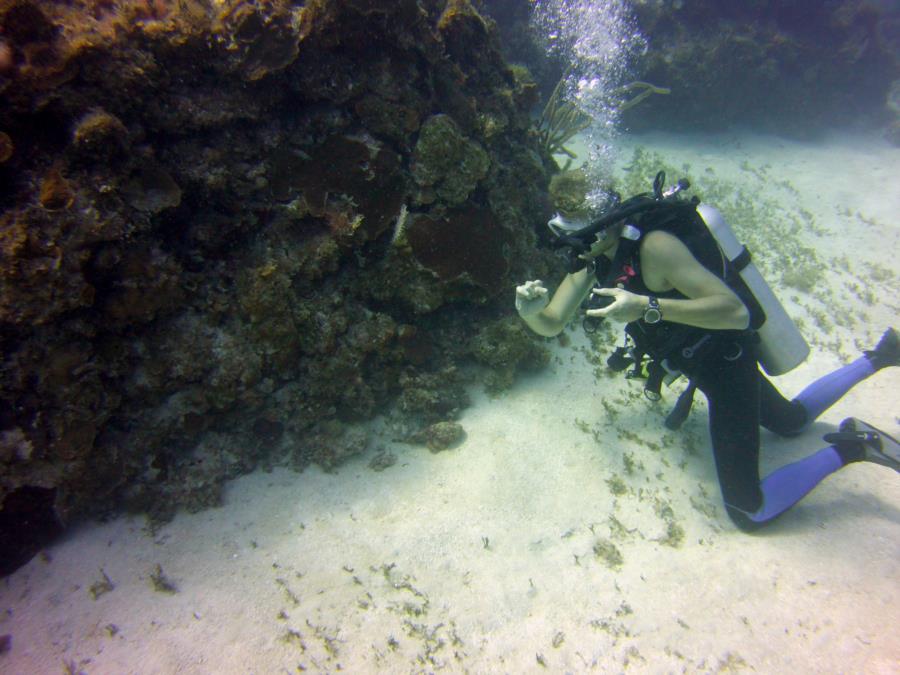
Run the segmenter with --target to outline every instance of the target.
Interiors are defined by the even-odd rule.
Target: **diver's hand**
[[[634,321],[642,317],[648,305],[648,298],[619,288],[596,288],[591,291],[594,295],[607,296],[613,298],[612,304],[600,309],[591,309],[586,311],[587,316],[605,318],[620,322],[627,323]]]
[[[540,280],[533,280],[517,286],[515,304],[517,310],[520,316],[525,317],[537,314],[545,308],[549,303],[549,296],[548,291]]]

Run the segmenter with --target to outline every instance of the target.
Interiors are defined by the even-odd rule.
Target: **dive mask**
[[[556,237],[570,234],[590,225],[591,220],[587,214],[581,215],[566,216],[558,212],[553,218],[548,221],[547,226]]]

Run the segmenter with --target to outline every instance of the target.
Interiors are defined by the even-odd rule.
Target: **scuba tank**
[[[803,362],[810,352],[809,346],[773,292],[752,262],[748,250],[739,242],[719,210],[708,204],[700,203],[695,209],[721,248],[723,253],[736,271],[764,312],[766,321],[756,330],[760,338],[759,361],[768,375],[777,376],[788,372]]]

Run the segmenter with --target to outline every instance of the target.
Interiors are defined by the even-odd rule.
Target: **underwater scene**
[[[0,0],[0,673],[15,675],[365,673],[900,673],[900,187],[900,0]]]

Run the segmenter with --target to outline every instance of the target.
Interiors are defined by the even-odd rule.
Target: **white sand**
[[[777,523],[753,537],[736,531],[723,512],[706,435],[704,407],[699,404],[682,432],[666,432],[661,422],[674,397],[655,407],[645,402],[637,383],[595,377],[582,333],[575,330],[570,347],[556,346],[552,368],[519,381],[509,394],[493,401],[476,392],[461,421],[469,437],[460,447],[434,456],[425,449],[380,441],[399,456],[398,464],[378,474],[367,467],[372,451],[331,473],[279,471],[249,475],[228,486],[224,507],[195,515],[182,514],[151,537],[136,518],[83,526],[0,584],[0,632],[13,634],[12,652],[0,657],[0,672],[20,674],[59,673],[67,663],[89,673],[284,673],[306,670],[333,672],[544,672],[616,672],[899,673],[900,662],[900,476],[878,465],[854,465],[833,476]],[[694,138],[655,135],[628,139],[695,167],[715,166],[717,175],[746,181],[749,166],[769,176],[766,193],[794,210],[805,207],[828,232],[809,241],[826,258],[844,254],[890,267],[899,253],[900,151],[874,140],[834,138],[826,144],[808,144],[750,135]],[[898,431],[900,375],[895,368],[865,382],[828,412],[805,437],[786,441],[763,434],[765,470],[823,446],[819,436],[853,413],[888,431]],[[897,315],[897,281],[871,282],[878,299],[865,307],[840,292],[829,312],[865,311],[866,322],[837,327],[805,364],[776,382],[788,396],[838,364],[838,353],[856,354],[852,337],[871,342]],[[611,540],[624,559],[614,570],[592,552],[597,540]],[[149,576],[157,563],[180,590],[171,595],[153,591]],[[101,567],[116,587],[93,601],[88,588],[101,579]],[[663,542],[670,520],[684,530],[678,547]],[[800,297],[795,309],[822,307],[822,301]],[[626,491],[615,497],[608,481],[616,476]],[[797,192],[773,184],[787,178]]]

